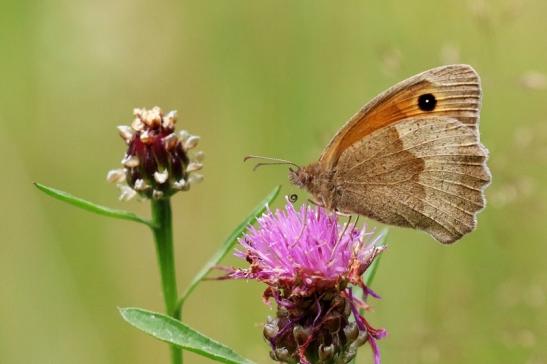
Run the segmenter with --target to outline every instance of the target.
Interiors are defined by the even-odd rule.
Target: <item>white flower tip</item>
[[[162,139],[164,145],[167,150],[171,150],[172,149],[177,145],[178,141],[177,135],[174,133],[172,133]]]
[[[147,189],[150,186],[142,179],[137,179],[135,182],[134,186],[135,190],[139,191],[143,191]]]
[[[203,168],[203,164],[198,162],[190,162],[188,166],[187,167],[186,172],[189,173],[200,170]]]
[[[121,125],[117,127],[119,132],[119,134],[124,140],[127,143],[131,140],[134,134],[134,129],[129,126],[123,125]]]
[[[145,125],[139,117],[136,117],[131,124],[131,128],[135,130],[135,131],[139,131],[143,129]]]
[[[144,110],[144,111],[141,116],[144,123],[149,126],[151,127],[155,126],[159,126],[161,123],[162,115],[161,110],[158,106],[154,107],[150,110]]]
[[[203,181],[204,178],[203,175],[195,173],[193,174],[191,174],[188,179],[188,184],[190,185],[194,185]]]
[[[110,170],[107,174],[106,180],[110,183],[117,183],[124,182],[126,178],[126,174],[124,169],[113,169],[115,170]]]
[[[119,197],[120,200],[122,201],[126,201],[130,200],[136,196],[137,194],[137,192],[128,186],[126,185],[119,185],[120,189],[121,189],[121,193]]]
[[[125,167],[132,168],[137,167],[139,164],[140,163],[138,157],[134,156],[126,156],[121,162]]]
[[[163,117],[163,122],[162,126],[166,128],[174,128],[174,126],[177,120],[177,112],[178,111],[174,110],[169,112]]]
[[[189,185],[188,186],[187,182],[183,179],[180,180],[173,183],[173,187],[177,190],[182,190],[186,189]]]
[[[158,190],[154,190],[152,194],[153,199],[157,200],[161,199],[164,195],[164,193],[163,192]]]
[[[194,158],[196,161],[201,162],[205,159],[205,153],[203,151],[199,151],[195,153]]]
[[[183,149],[187,151],[192,149],[195,148],[198,144],[200,140],[200,137],[198,136],[192,135],[188,137],[188,138],[184,143]]]
[[[161,172],[157,171],[154,174],[154,179],[160,184],[161,184],[165,183],[168,177],[168,171],[166,168],[165,170]]]
[[[179,133],[179,137],[182,142],[185,142],[191,135],[188,131],[184,130],[181,130]]]
[[[146,144],[149,144],[152,140],[152,139],[148,131],[149,130],[144,130],[146,131],[141,132],[140,137],[141,141]]]

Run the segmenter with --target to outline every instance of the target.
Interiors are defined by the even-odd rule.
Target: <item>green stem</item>
[[[170,316],[180,320],[180,313],[177,309],[177,303],[178,299],[174,257],[171,207],[169,198],[168,199],[152,200],[151,205],[153,222],[155,227],[152,228],[154,235],[159,266],[160,270],[162,287],[166,312]],[[171,346],[171,359],[172,364],[183,364],[182,350],[175,346]]]

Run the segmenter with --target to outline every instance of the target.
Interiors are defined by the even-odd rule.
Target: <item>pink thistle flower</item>
[[[257,227],[250,227],[245,235],[239,240],[242,249],[236,252],[236,256],[246,260],[251,265],[247,268],[231,268],[223,279],[252,279],[264,282],[267,286],[263,296],[266,302],[272,297],[278,305],[276,318],[269,318],[264,327],[264,336],[271,346],[271,358],[279,362],[308,364],[313,363],[347,363],[355,357],[358,347],[368,341],[373,351],[375,364],[380,364],[380,354],[376,341],[386,335],[386,330],[372,328],[359,311],[370,308],[365,301],[353,296],[352,287],[362,288],[365,297],[369,295],[380,298],[366,286],[362,278],[363,274],[373,261],[386,247],[377,245],[381,237],[362,229],[358,229],[355,224],[340,224],[337,216],[320,207],[311,207],[305,204],[297,211],[289,201],[284,210],[269,211],[259,218]]]

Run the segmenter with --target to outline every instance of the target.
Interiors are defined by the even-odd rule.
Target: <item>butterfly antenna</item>
[[[271,165],[290,165],[295,167],[300,170],[300,166],[293,162],[287,160],[276,158],[260,156],[252,155],[248,155],[242,160],[245,162],[251,159],[257,159],[262,160],[268,162],[260,162],[256,164],[253,168],[253,171],[262,166]]]

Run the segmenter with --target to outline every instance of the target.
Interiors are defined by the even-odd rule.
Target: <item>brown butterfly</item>
[[[340,129],[323,151],[318,161],[302,167],[281,159],[277,162],[292,164],[298,168],[289,171],[289,178],[292,183],[309,191],[320,205],[335,211],[363,215],[387,224],[424,230],[443,243],[452,243],[473,230],[477,224],[476,215],[485,205],[484,189],[490,183],[491,175],[486,164],[488,150],[480,143],[478,125],[481,100],[480,78],[470,65],[449,65],[432,69],[412,77],[392,87],[369,102]]]

